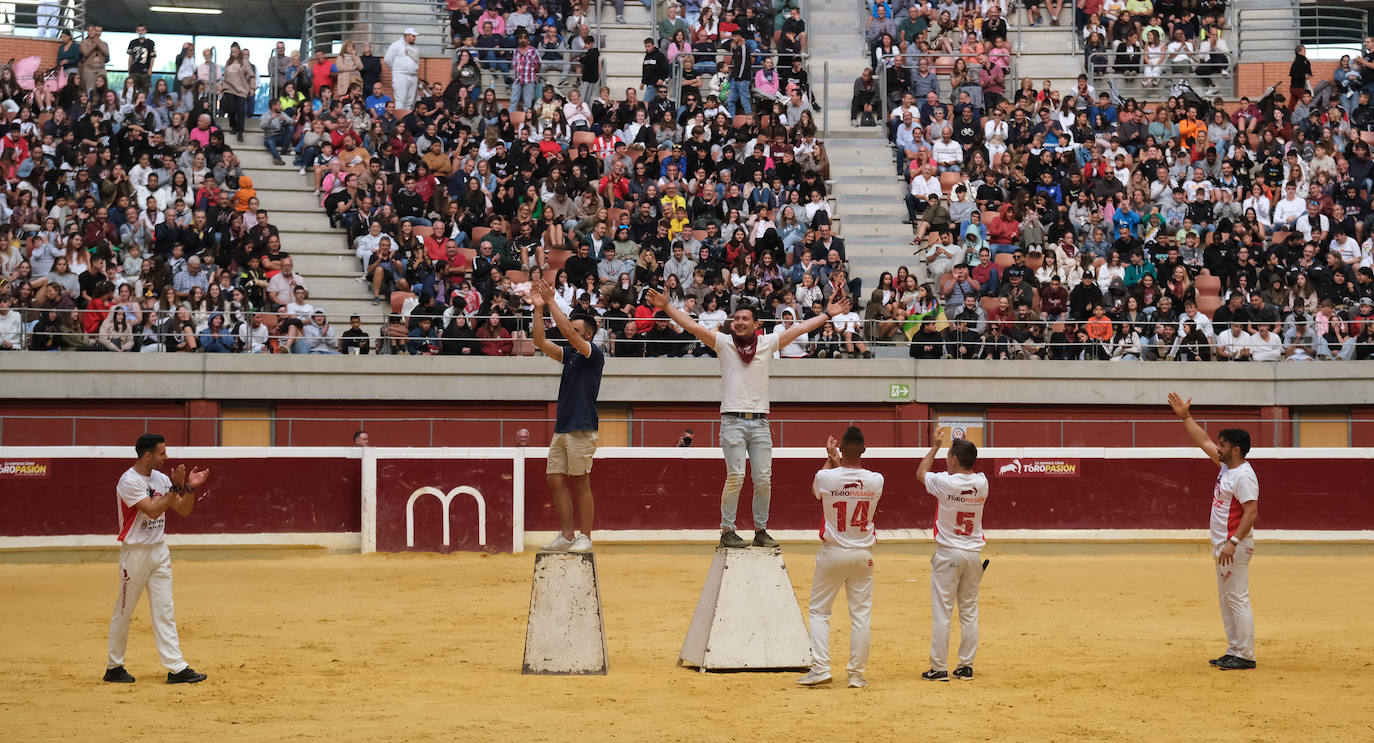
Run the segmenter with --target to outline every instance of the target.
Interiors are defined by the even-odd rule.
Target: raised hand
[[[537,312],[541,312],[546,305],[546,302],[540,290],[540,284],[542,284],[542,280],[537,280],[532,285],[529,295],[533,309]]]
[[[851,306],[850,298],[842,297],[831,302],[825,311],[833,319],[836,315],[848,312]]]
[[[184,463],[170,470],[168,476],[172,484],[177,487],[181,487],[186,482],[186,469]]]
[[[656,290],[651,289],[645,293],[644,297],[646,302],[651,306],[657,309],[667,310],[668,304],[668,300],[666,295]]]
[[[1176,393],[1170,392],[1168,396],[1168,402],[1175,414],[1180,418],[1186,418],[1190,416],[1190,412],[1191,398],[1185,400]]]
[[[207,479],[210,472],[209,468],[202,470],[193,468],[185,480],[187,486],[191,489],[199,488]]]
[[[939,422],[935,422],[932,427],[931,438],[932,446],[938,448],[942,443],[948,431],[946,427],[942,426]]]
[[[545,305],[553,304],[554,300],[554,290],[544,279],[539,279],[534,282],[532,295],[538,295],[543,301]]]
[[[827,456],[830,461],[838,463],[840,459],[840,454],[837,447],[838,443],[834,436],[829,436],[826,445]]]

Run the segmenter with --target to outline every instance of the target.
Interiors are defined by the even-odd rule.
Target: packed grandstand
[[[334,54],[280,51],[257,63],[235,50],[222,66],[184,46],[172,81],[150,77],[131,42],[127,80],[115,91],[104,74],[112,53],[94,26],[79,40],[64,33],[56,62],[66,82],[53,90],[0,68],[0,90],[7,118],[0,156],[7,184],[0,208],[0,348],[40,350],[528,355],[531,282],[550,282],[560,308],[599,317],[598,344],[617,357],[711,354],[644,301],[652,288],[711,328],[747,307],[780,328],[811,318],[837,295],[852,298],[852,309],[779,352],[786,357],[870,356],[897,348],[915,358],[1186,360],[1369,359],[1374,353],[1373,229],[1374,40],[1325,80],[1315,79],[1300,47],[1287,79],[1259,100],[1226,101],[1214,88],[1232,72],[1225,50],[1226,2],[1088,0],[1007,6],[1006,0],[871,3],[862,37],[873,66],[855,81],[848,119],[890,142],[897,174],[906,180],[914,257],[868,285],[850,272],[834,209],[804,21],[794,2],[694,2],[665,8],[645,50],[640,86],[619,91],[606,86],[585,4],[452,2],[449,27],[418,30],[451,36],[452,66],[446,85],[420,79],[414,34],[406,33],[384,50],[344,41]],[[348,323],[316,304],[234,149],[265,148],[285,179],[307,178],[377,314]],[[1017,22],[1074,24],[1080,39],[1072,88],[1012,77],[1008,33]],[[253,110],[258,76],[271,86],[267,111]]]

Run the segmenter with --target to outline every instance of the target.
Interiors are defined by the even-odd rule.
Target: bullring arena
[[[232,534],[233,530],[269,528],[248,514],[276,497],[289,502],[272,509],[284,528],[357,524],[356,498],[329,498],[355,475],[322,476],[263,497],[238,483],[292,469],[340,472],[359,465],[357,449],[283,449],[269,460],[259,450],[189,449],[172,454],[224,472],[190,519],[169,518],[175,561],[178,624],[186,657],[211,678],[171,698],[159,680],[146,614],[135,613],[129,670],[148,677],[129,687],[97,683],[113,575],[109,537],[56,540],[86,547],[9,550],[1,571],[15,693],[5,696],[2,721],[24,741],[100,734],[135,740],[159,737],[167,726],[188,735],[256,740],[357,735],[378,739],[532,740],[559,729],[614,740],[692,740],[722,729],[814,739],[864,733],[890,740],[913,730],[994,740],[1300,739],[1361,735],[1372,726],[1362,689],[1374,648],[1363,631],[1368,599],[1353,589],[1373,562],[1358,535],[1282,530],[1260,540],[1253,585],[1260,667],[1242,678],[1206,668],[1220,636],[1209,556],[1195,529],[1090,531],[1004,529],[1062,514],[1061,521],[1112,519],[1126,525],[1142,511],[1159,513],[1162,527],[1197,522],[1196,491],[1174,481],[1205,472],[1206,462],[1180,448],[1127,452],[1125,479],[1113,480],[1095,456],[1124,454],[1090,449],[1047,450],[1037,461],[1073,462],[1081,478],[991,477],[1002,518],[989,518],[989,568],[982,587],[979,677],[971,683],[934,684],[921,680],[929,639],[929,520],[922,494],[898,482],[915,470],[910,450],[878,449],[870,465],[892,482],[877,521],[910,528],[879,529],[869,689],[796,689],[794,673],[699,673],[675,664],[710,558],[709,527],[719,455],[709,450],[606,450],[597,482],[603,524],[597,548],[609,665],[605,676],[532,676],[519,673],[530,597],[531,553],[355,554],[362,534]],[[487,549],[508,550],[514,539],[510,498],[501,496],[499,463],[528,455],[528,469],[541,472],[540,449],[375,449],[377,474],[397,481],[375,486],[377,548],[405,549],[402,509],[386,510],[391,494],[407,495],[419,481],[478,483],[487,497]],[[792,588],[804,608],[816,540],[808,528],[815,502],[797,486],[819,462],[817,450],[779,449],[774,510]],[[1302,527],[1313,492],[1329,482],[1277,482],[1305,462],[1354,481],[1367,476],[1367,462],[1352,451],[1269,451],[1252,456],[1267,485],[1267,520]],[[125,466],[122,450],[54,448],[48,461],[51,492],[67,492],[66,482]],[[439,506],[426,500],[416,507],[413,529],[418,550],[440,549]],[[469,506],[453,501],[451,548],[473,548],[479,533]],[[545,539],[552,511],[530,492],[525,539]],[[81,520],[105,521],[104,496],[59,518],[78,531]],[[707,526],[704,530],[615,530],[626,523],[652,528],[661,516]],[[987,450],[985,462],[1031,461],[1030,450]],[[831,647],[842,658],[848,635],[840,600]],[[1176,488],[1138,509],[1118,503],[1160,488]],[[1364,491],[1332,499],[1332,508],[1353,510]],[[155,732],[139,710],[158,706]],[[293,540],[328,544],[314,547],[266,544]],[[1151,460],[1171,465],[1142,478]]]
[[[178,0],[174,3],[15,0],[0,9],[0,293],[0,740],[703,741],[1374,741],[1371,575],[1374,553],[1374,30],[1367,2],[1264,0],[901,0]],[[930,648],[957,595],[956,647],[977,605],[977,659]],[[815,639],[832,589],[828,667]],[[871,635],[867,665],[848,656]]]

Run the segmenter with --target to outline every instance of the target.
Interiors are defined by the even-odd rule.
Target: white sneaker
[[[804,676],[797,680],[797,684],[808,687],[814,687],[831,683],[832,679],[830,672],[820,673],[814,671],[810,671]]]
[[[869,682],[861,675],[850,675],[848,681],[848,688],[865,688],[869,686]]]
[[[303,167],[298,170],[298,174],[301,175],[305,175],[307,170]]]
[[[566,551],[581,553],[588,553],[593,551],[593,542],[586,534],[576,533],[574,539],[570,544]]]
[[[542,546],[540,549],[545,552],[567,552],[571,546],[575,545],[575,540],[565,538],[560,532],[552,542]]]

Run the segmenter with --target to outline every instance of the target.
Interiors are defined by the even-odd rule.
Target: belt
[[[728,416],[748,420],[767,420],[767,413],[736,412],[732,411],[727,411],[722,413],[723,416]]]

